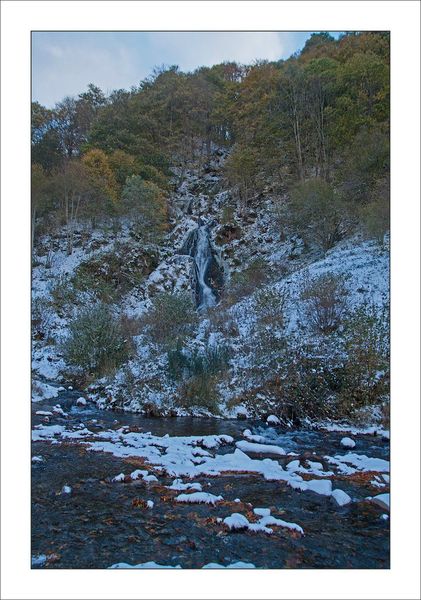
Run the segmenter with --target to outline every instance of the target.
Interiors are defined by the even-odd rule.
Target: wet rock
[[[145,403],[143,406],[143,412],[145,416],[150,417],[162,417],[163,415],[162,410],[154,404],[152,403]]]

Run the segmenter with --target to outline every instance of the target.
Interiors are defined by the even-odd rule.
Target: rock
[[[279,418],[274,415],[269,415],[266,420],[266,423],[272,425],[279,425],[280,423],[280,422]]]
[[[381,508],[388,511],[390,510],[390,494],[388,493],[384,493],[386,494],[381,494],[371,498],[371,502],[375,503],[376,504]]]
[[[231,516],[227,517],[223,520],[224,524],[231,530],[241,530],[249,528],[249,523],[248,519],[244,516],[238,513],[233,513]]]
[[[331,498],[335,501],[338,506],[343,506],[352,502],[351,498],[347,493],[342,490],[338,489],[334,489],[331,495]]]
[[[87,402],[85,398],[81,397],[77,399],[76,404],[80,406],[86,406]]]
[[[154,404],[150,402],[148,402],[143,405],[143,411],[145,416],[148,417],[161,417],[162,413],[160,409]]]
[[[340,443],[341,445],[342,446],[346,448],[353,448],[356,446],[356,442],[350,438],[349,437],[345,437],[343,438],[342,438]]]

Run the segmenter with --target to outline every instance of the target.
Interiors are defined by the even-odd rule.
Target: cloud
[[[257,59],[277,60],[282,57],[283,47],[279,35],[275,32],[179,32],[159,33],[150,36],[150,44],[157,56],[160,52],[164,56],[174,56],[174,63],[179,65],[183,70],[193,70],[199,66],[209,66],[226,61],[235,61],[243,63],[250,63]]]
[[[84,91],[89,83],[94,83],[106,92],[135,85],[150,74],[154,66],[177,64],[183,70],[193,70],[200,66],[208,66],[231,60],[246,64],[258,59],[277,60],[287,57],[302,46],[309,34],[300,32],[33,32],[33,60],[32,69],[33,99],[50,107],[67,95],[76,95]]]

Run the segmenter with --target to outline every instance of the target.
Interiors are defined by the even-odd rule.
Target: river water
[[[354,477],[335,475],[333,484],[352,496],[353,503],[340,507],[328,497],[308,491],[298,492],[281,481],[266,481],[262,476],[248,473],[226,473],[217,477],[201,476],[194,479],[204,491],[223,496],[224,502],[213,506],[202,504],[181,504],[173,500],[177,492],[166,489],[175,479],[146,465],[158,478],[158,482],[146,483],[142,480],[125,483],[111,482],[113,476],[145,467],[145,463],[134,457],[121,458],[105,452],[90,452],[76,440],[33,441],[32,454],[43,459],[32,464],[32,556],[46,555],[48,559],[42,568],[106,568],[121,562],[133,565],[152,561],[164,565],[180,565],[184,568],[199,568],[210,562],[226,566],[241,560],[261,568],[389,568],[389,521],[380,507],[362,499],[384,492],[372,486],[373,474],[362,473]],[[203,418],[147,418],[134,414],[98,410],[92,403],[82,407],[75,405],[80,393],[66,390],[53,400],[33,404],[33,425],[63,425],[69,430],[82,424],[95,434],[127,426],[136,431],[150,432],[156,436],[231,435],[236,441],[244,439],[242,432],[246,428],[291,452],[315,461],[326,455],[345,454],[340,445],[341,433],[301,430],[287,431],[258,422]],[[304,535],[276,526],[272,535],[247,531],[230,531],[218,520],[236,512],[252,518],[254,507],[270,507],[272,516],[301,525]],[[388,460],[389,443],[379,436],[359,435],[353,437],[357,443],[354,453]],[[68,415],[36,415],[37,411],[51,412],[57,402]],[[222,445],[211,453],[233,453],[233,445]],[[144,507],[147,500],[154,502],[152,510]],[[71,493],[62,493],[62,487],[71,486]],[[281,464],[288,457],[278,457]]]

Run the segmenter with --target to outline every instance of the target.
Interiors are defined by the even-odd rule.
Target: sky
[[[177,65],[184,71],[190,71],[202,66],[211,66],[228,60],[249,64],[258,59],[276,60],[285,59],[303,47],[312,32],[32,32],[32,98],[49,108],[66,96],[75,96],[84,91],[89,83],[97,85],[106,93],[122,88],[129,89],[151,74],[154,66]],[[340,34],[331,32],[336,37]]]

